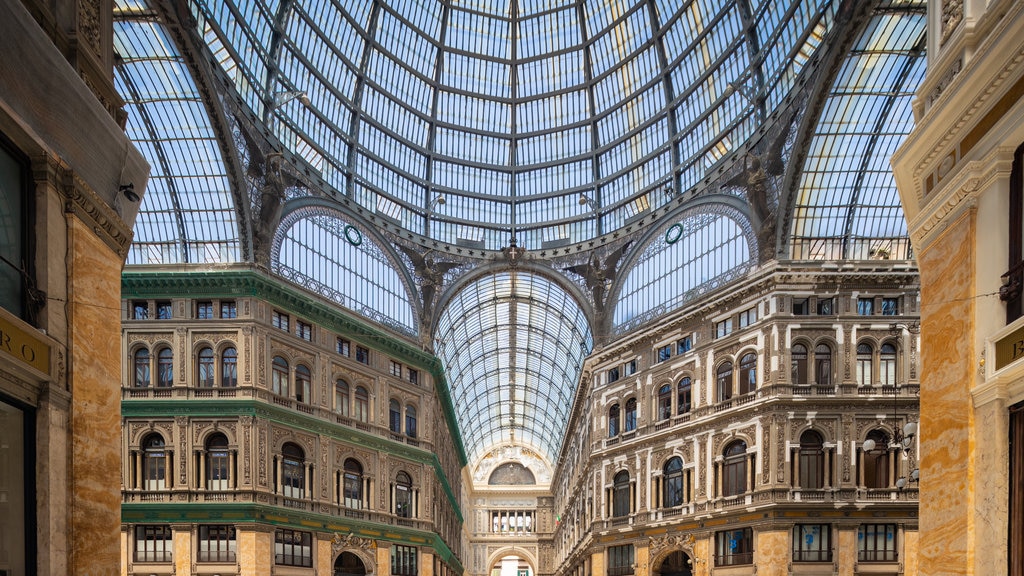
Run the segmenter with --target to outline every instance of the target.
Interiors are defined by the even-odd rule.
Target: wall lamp
[[[432,200],[426,212],[430,213],[434,212],[435,208],[438,206],[442,206],[446,204],[446,199],[443,195],[439,195]]]
[[[305,91],[282,91],[275,94],[273,98],[272,109],[275,110],[295,99],[299,99],[300,103],[306,106],[310,106],[310,101]]]
[[[578,201],[579,206],[586,206],[595,211],[597,210],[597,205],[594,200],[589,198],[584,194],[580,194]]]
[[[119,186],[119,192],[125,196],[125,198],[132,202],[137,202],[140,200],[140,196],[138,194],[134,189],[133,183],[128,183]]]

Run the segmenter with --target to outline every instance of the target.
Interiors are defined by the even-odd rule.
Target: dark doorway
[[[668,555],[662,563],[658,571],[658,576],[693,576],[692,563],[689,557],[685,552],[679,551],[675,551]]]
[[[334,562],[333,576],[364,576],[366,573],[366,569],[360,558],[351,552],[342,552]]]

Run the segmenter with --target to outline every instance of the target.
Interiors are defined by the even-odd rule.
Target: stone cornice
[[[461,562],[438,534],[402,527],[376,523],[352,518],[332,516],[260,504],[203,502],[199,503],[122,503],[121,508],[122,521],[126,524],[141,523],[184,523],[190,525],[205,521],[218,521],[290,527],[298,529],[332,533],[342,533],[376,541],[380,540],[415,546],[429,546],[446,562],[462,571]]]
[[[83,180],[71,171],[64,171],[60,188],[65,204],[65,212],[73,213],[85,224],[124,261],[133,236],[132,230],[104,200]]]
[[[460,506],[437,455],[431,452],[345,426],[273,405],[253,400],[222,399],[199,403],[192,400],[121,400],[121,418],[152,418],[177,416],[200,417],[250,416],[320,435],[392,455],[416,463],[431,466],[460,522],[464,521]]]
[[[139,271],[135,269],[122,273],[122,298],[170,298],[185,295],[197,297],[256,297],[292,313],[305,317],[319,325],[387,354],[405,363],[430,372],[461,465],[465,466],[468,461],[442,365],[437,357],[402,338],[357,319],[341,310],[337,305],[328,304],[317,297],[304,293],[298,288],[249,268],[235,267],[222,270],[195,270],[175,271],[167,270]]]

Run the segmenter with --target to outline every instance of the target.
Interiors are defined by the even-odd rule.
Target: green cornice
[[[430,532],[345,517],[339,517],[253,503],[228,503],[205,502],[201,503],[121,503],[121,522],[129,524],[152,523],[253,523],[332,533],[350,533],[358,537],[416,546],[429,546],[445,561],[461,572],[463,568],[460,561],[438,534]]]
[[[344,311],[337,305],[329,303],[290,284],[286,281],[251,268],[236,267],[222,270],[201,270],[195,269],[142,271],[134,269],[122,273],[122,298],[171,298],[194,297],[223,298],[256,297],[284,310],[303,317],[324,327],[389,355],[404,363],[430,372],[460,464],[463,468],[468,462],[463,440],[457,422],[445,375],[440,359],[397,335],[389,333]]]
[[[458,501],[436,454],[432,452],[346,426],[324,420],[278,406],[251,399],[220,399],[197,402],[193,400],[146,400],[121,400],[121,415],[125,418],[153,418],[178,416],[219,418],[237,416],[249,416],[332,438],[336,440],[382,452],[413,462],[433,467],[435,475],[442,487],[460,523],[465,522]]]

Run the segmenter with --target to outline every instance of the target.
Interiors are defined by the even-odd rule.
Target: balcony
[[[219,387],[209,388],[198,388],[182,386],[176,386],[165,388],[122,388],[122,400],[197,399],[211,400],[220,399],[249,399],[263,401],[299,413],[305,414],[325,421],[360,430],[368,433],[429,451],[433,450],[432,443],[426,440],[393,433],[387,427],[357,420],[323,407],[300,402],[290,397],[278,395],[264,389],[247,386],[224,388]]]

